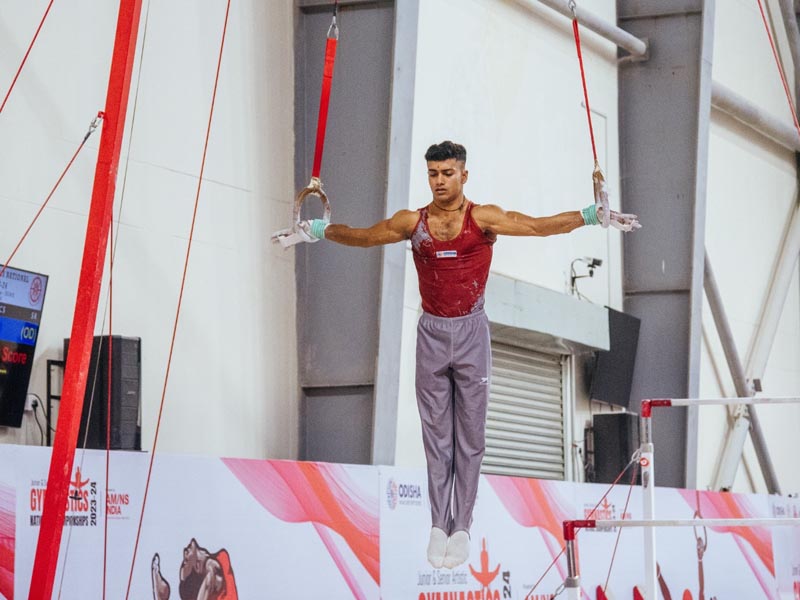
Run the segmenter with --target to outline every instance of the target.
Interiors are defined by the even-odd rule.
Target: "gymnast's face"
[[[463,187],[467,180],[468,176],[468,172],[465,168],[465,163],[458,161],[454,158],[441,161],[427,161],[429,187],[433,194],[433,198],[437,203],[442,204],[453,201],[458,200],[463,193]]]

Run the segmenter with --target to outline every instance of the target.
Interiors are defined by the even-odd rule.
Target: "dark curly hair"
[[[447,140],[437,144],[431,145],[425,153],[425,161],[442,161],[450,159],[455,159],[460,162],[465,163],[467,156],[467,151],[463,145]]]

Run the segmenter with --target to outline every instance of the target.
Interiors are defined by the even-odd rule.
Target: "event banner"
[[[154,462],[141,529],[139,524],[150,459],[148,453],[111,452],[108,497],[105,491],[105,452],[76,452],[53,596],[68,599],[101,598],[105,576],[106,597],[164,600],[304,599],[339,598],[399,600],[450,600],[549,599],[567,576],[561,524],[568,519],[641,518],[641,489],[624,485],[580,484],[498,476],[482,476],[472,526],[470,560],[455,569],[433,569],[425,559],[430,520],[425,469],[161,455]],[[685,600],[800,599],[800,528],[695,528],[658,529],[656,536],[661,597]],[[0,446],[0,600],[27,599],[47,482],[50,452],[46,447]],[[621,530],[581,530],[578,539],[582,599],[639,599],[644,581],[642,530],[625,528]],[[659,518],[693,518],[798,517],[800,509],[797,499],[658,488],[655,509]]]
[[[571,483],[498,476],[482,476],[471,532],[472,550],[469,562],[453,570],[432,568],[424,558],[430,524],[426,477],[424,470],[381,467],[381,575],[383,598],[417,600],[487,600],[512,599],[549,600],[559,589],[567,573],[563,545],[563,521],[569,519],[643,519],[641,488],[620,484],[609,491],[608,485]],[[725,528],[660,528],[656,532],[660,598],[736,600],[745,599],[799,600],[800,528],[735,527]],[[644,536],[641,529],[626,528],[609,530],[581,529],[577,538],[582,599],[641,599],[645,580],[643,557]],[[799,504],[793,499],[773,501],[764,496],[656,488],[656,513],[659,519],[724,518],[759,518],[797,514]]]
[[[54,594],[64,600],[102,598],[104,546],[107,552],[106,598],[217,600],[276,598],[380,598],[377,468],[287,461],[264,461],[160,455],[155,460],[135,561],[133,557],[149,462],[147,453],[113,452],[111,456],[108,507],[108,541],[104,545],[105,452],[76,452]],[[27,599],[48,474],[49,449],[0,445],[0,600]]]

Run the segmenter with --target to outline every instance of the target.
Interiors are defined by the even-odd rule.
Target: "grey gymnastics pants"
[[[481,463],[485,448],[485,427],[491,369],[491,354],[488,318],[483,310],[465,317],[445,318],[424,313],[417,324],[416,392],[428,469],[428,483],[433,526],[441,529],[450,535],[459,530],[469,531],[478,486]]]

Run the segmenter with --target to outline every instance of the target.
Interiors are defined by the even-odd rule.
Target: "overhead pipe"
[[[742,363],[736,348],[731,328],[727,318],[711,264],[706,249],[705,256],[704,288],[712,313],[735,387],[737,395],[742,398],[753,396],[754,392],[751,384],[747,381]],[[781,494],[780,489],[774,469],[769,454],[765,438],[754,406],[749,406],[750,430],[757,457],[768,489],[770,494]]]
[[[630,53],[633,58],[643,59],[647,58],[648,46],[646,41],[640,39],[619,27],[608,23],[579,5],[576,11],[577,20],[583,26]],[[531,7],[541,3],[570,19],[574,16],[568,0],[515,0],[520,4]]]
[[[800,135],[791,122],[775,117],[742,96],[734,92],[722,84],[715,81],[712,84],[712,106],[730,116],[756,132],[769,138],[783,147],[795,152],[800,152]],[[632,58],[646,60],[648,53],[648,42],[634,36],[623,29],[607,22],[578,6],[577,17],[580,24],[630,53]],[[572,15],[568,0],[515,0],[518,4],[530,8],[542,4],[571,19]],[[800,75],[796,75],[796,80],[800,86]],[[780,0],[789,3],[793,0]],[[793,45],[793,57],[795,50]]]
[[[775,117],[715,80],[712,84],[712,106],[725,113],[755,131],[771,139],[775,142],[791,151],[800,152],[800,135],[795,127],[790,122]]]

